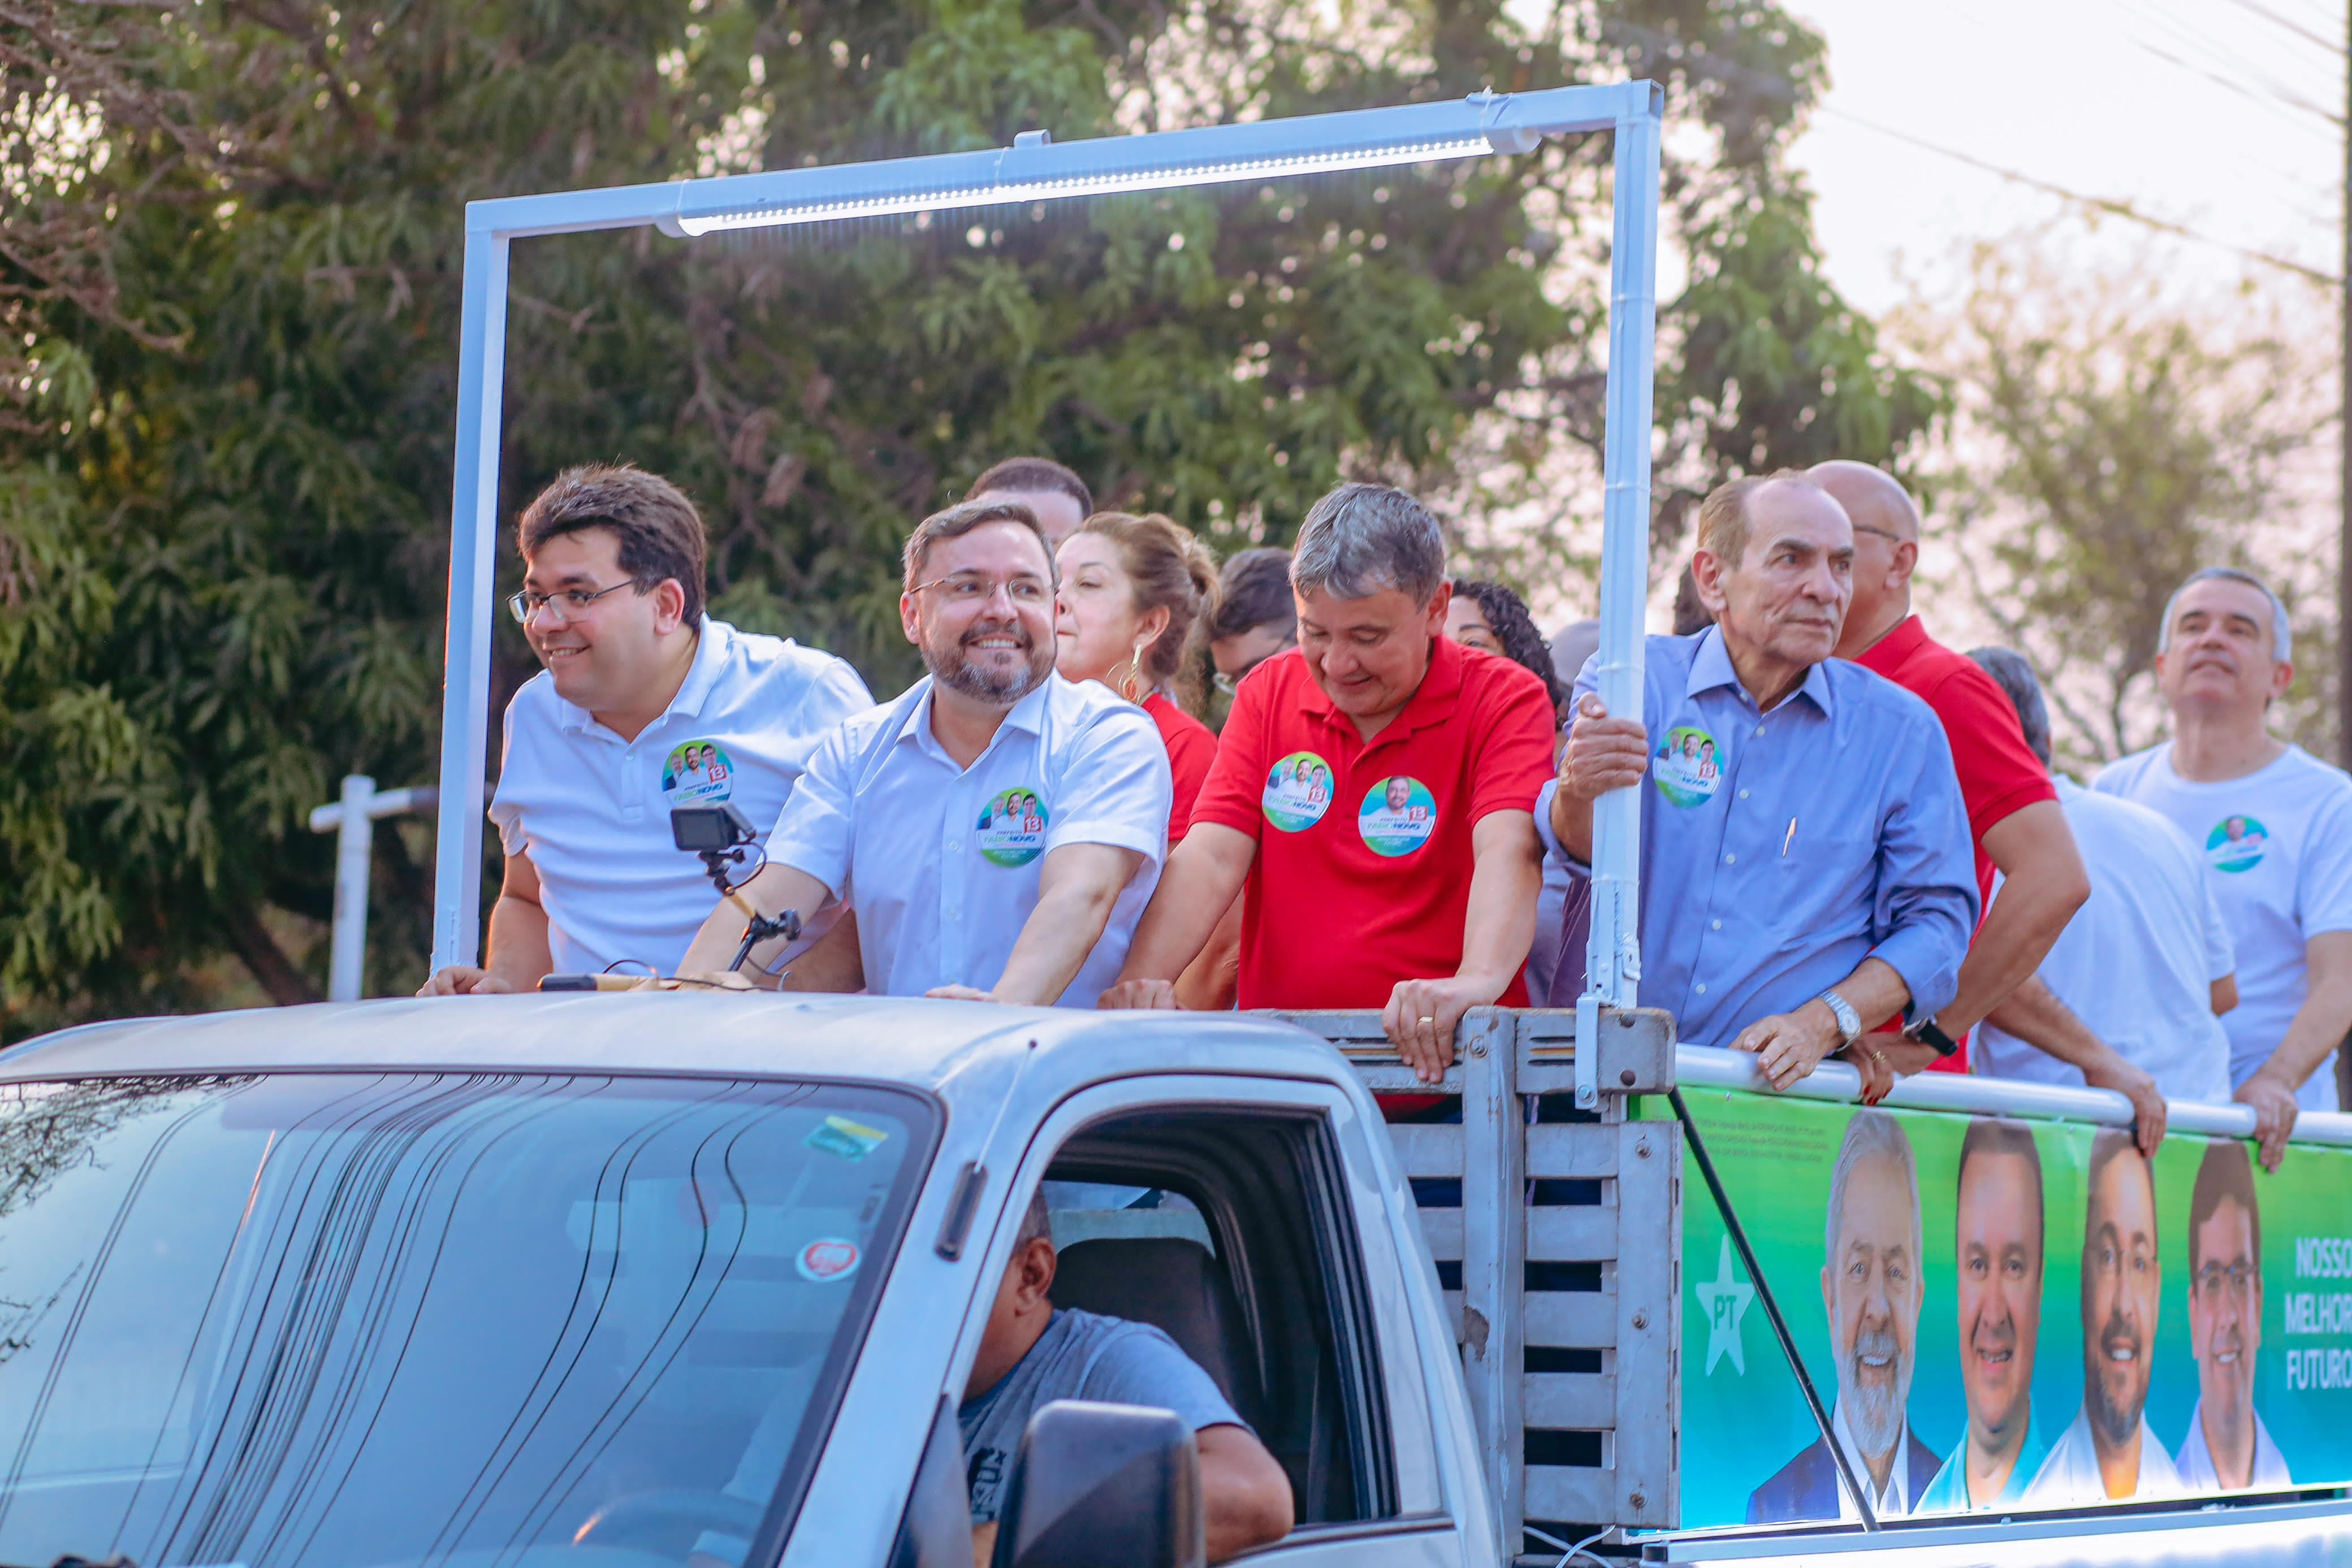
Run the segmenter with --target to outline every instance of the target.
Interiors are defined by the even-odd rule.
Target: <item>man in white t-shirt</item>
[[[2268,732],[2266,710],[2292,682],[2290,632],[2284,606],[2261,580],[2234,568],[2208,568],[2192,574],[2167,605],[2159,633],[2156,674],[2173,720],[2174,738],[2113,764],[2094,781],[2097,789],[2147,805],[2174,823],[2200,854],[2236,951],[2240,1004],[2222,1019],[2231,1042],[2234,1098],[2255,1107],[2263,1166],[2275,1170],[2299,1108],[2336,1109],[2335,1051],[2352,1026],[2352,778]]]
[[[2092,893],[2045,956],[2035,976],[1990,1016],[1972,1064],[1988,1076],[2122,1090],[2141,1111],[2140,1148],[2150,1156],[2164,1133],[2164,1099],[2225,1104],[2231,1101],[2230,1045],[2218,1015],[2236,1004],[2233,946],[2200,861],[2172,824],[2148,809],[2056,777],[2060,802],[2089,874]],[[2026,660],[2008,648],[1979,648],[1970,653],[2015,706],[2027,744],[2047,767],[2051,759],[2047,711],[2038,682]]]
[[[816,741],[845,717],[873,706],[862,680],[845,662],[782,639],[745,633],[704,614],[705,530],[693,503],[667,480],[627,465],[590,465],[565,471],[524,510],[519,527],[524,588],[508,602],[546,669],[520,688],[508,708],[500,775],[489,813],[506,853],[502,888],[490,917],[486,964],[446,967],[431,976],[421,995],[529,991],[549,972],[596,972],[626,959],[665,974],[678,964],[715,896],[702,862],[675,847],[669,811],[677,806],[734,803],[761,828],[785,805]]]
[[[797,967],[788,986],[1087,1007],[1115,979],[1164,858],[1172,787],[1165,747],[1150,717],[1097,683],[1072,684],[1055,674],[1055,563],[1033,513],[1019,502],[970,501],[924,519],[906,546],[902,626],[930,672],[898,700],[853,718],[820,745],[768,842],[768,863],[742,890],[764,915],[846,905],[855,915],[856,966],[840,960],[845,932]],[[716,971],[729,964],[746,927],[740,912],[726,904],[712,911],[680,970]]]

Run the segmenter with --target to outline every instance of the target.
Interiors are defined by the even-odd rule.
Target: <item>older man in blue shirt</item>
[[[1672,1010],[1682,1041],[1752,1051],[1775,1088],[1788,1088],[1833,1052],[1855,1059],[1873,1101],[1893,1085],[1893,1067],[1864,1034],[1895,1016],[1928,1020],[1950,1000],[1979,908],[1968,820],[1943,727],[1924,702],[1873,673],[1832,656],[1852,594],[1853,529],[1838,501],[1801,474],[1733,480],[1703,503],[1692,576],[1717,624],[1695,636],[1648,638],[1643,717],[1607,716],[1587,664],[1559,777],[1538,807],[1552,851],[1582,873],[1591,857],[1593,801],[1607,789],[1648,781],[1642,820],[1643,1002]]]

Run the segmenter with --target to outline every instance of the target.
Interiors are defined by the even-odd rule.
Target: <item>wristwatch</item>
[[[1916,1020],[1906,1026],[1902,1031],[1906,1037],[1932,1046],[1940,1057],[1949,1057],[1958,1050],[1958,1042],[1937,1026],[1933,1017]]]
[[[1842,1039],[1842,1046],[1851,1046],[1864,1031],[1858,1012],[1833,989],[1822,992],[1816,999],[1824,1003],[1832,1012]]]

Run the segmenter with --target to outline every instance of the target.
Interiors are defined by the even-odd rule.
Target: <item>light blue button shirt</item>
[[[910,997],[944,983],[993,988],[1037,902],[1045,857],[1065,843],[1098,843],[1137,852],[1144,861],[1116,901],[1104,932],[1057,1005],[1090,1009],[1116,978],[1164,860],[1172,785],[1166,748],[1150,716],[1096,682],[1072,684],[1055,674],[1010,708],[987,747],[967,769],[941,747],[931,727],[932,679],[927,675],[896,701],[845,719],[819,744],[766,846],[770,860],[803,870],[855,911],[868,991]]]
[[[1859,665],[1835,658],[1811,668],[1798,691],[1764,714],[1738,681],[1717,630],[1692,636],[1647,638],[1644,715],[1652,757],[1643,785],[1640,1003],[1673,1011],[1679,1040],[1725,1047],[1749,1023],[1804,1005],[1874,955],[1895,968],[1911,991],[1909,1016],[1930,1016],[1953,999],[1960,963],[1979,914],[1968,818],[1941,723],[1919,698]],[[1537,819],[1551,853],[1566,857],[1549,830],[1551,785],[1538,804]],[[1594,689],[1597,654],[1577,680],[1577,695]]]

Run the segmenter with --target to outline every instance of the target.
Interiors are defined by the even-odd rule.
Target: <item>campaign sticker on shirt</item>
[[[1296,832],[1312,826],[1325,815],[1332,799],[1333,782],[1330,768],[1318,754],[1301,750],[1280,758],[1269,771],[1262,794],[1262,811],[1267,821],[1280,831]]]
[[[976,841],[983,857],[995,865],[1016,868],[1034,861],[1042,854],[1049,811],[1041,796],[1033,789],[1018,787],[999,792],[987,802],[976,823]]]
[[[835,1114],[828,1116],[803,1140],[805,1146],[851,1160],[860,1159],[887,1140],[888,1134],[865,1125],[845,1117]]]
[[[2205,843],[2209,861],[2215,870],[2227,873],[2243,873],[2260,863],[2267,847],[2267,831],[2258,820],[2242,814],[2229,816],[2212,829]]]
[[[829,1282],[847,1278],[855,1272],[860,1260],[860,1251],[855,1242],[846,1239],[826,1238],[812,1241],[803,1248],[795,1259],[795,1267],[801,1277],[813,1282]]]
[[[1410,854],[1426,843],[1435,825],[1436,810],[1433,795],[1421,781],[1405,776],[1391,776],[1377,782],[1366,795],[1359,812],[1359,831],[1367,845],[1381,855],[1393,857]]]
[[[661,784],[668,806],[726,800],[731,795],[733,769],[731,759],[714,741],[691,739],[672,750],[665,761]]]
[[[1720,779],[1715,739],[1704,730],[1692,727],[1675,727],[1658,747],[1652,763],[1653,780],[1665,800],[1679,808],[1695,808],[1712,799],[1719,788]]]

